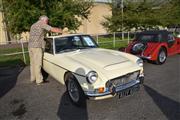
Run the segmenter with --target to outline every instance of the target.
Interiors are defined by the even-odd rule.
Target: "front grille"
[[[118,86],[131,82],[132,80],[136,80],[139,75],[140,71],[135,71],[137,72],[130,73],[120,77],[110,80],[106,83],[106,87],[111,87],[112,85],[116,87],[117,86]]]

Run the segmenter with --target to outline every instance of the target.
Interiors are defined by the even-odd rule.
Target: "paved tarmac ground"
[[[144,67],[145,71],[145,81],[144,85],[140,90],[140,91],[130,96],[119,99],[118,96],[108,99],[97,101],[86,100],[86,105],[80,108],[73,105],[70,100],[66,92],[66,88],[57,82],[52,78],[48,76],[49,83],[41,86],[37,86],[29,81],[29,67],[24,68],[19,66],[15,67],[6,67],[0,68],[0,120],[59,120],[57,119],[66,120],[180,120],[180,55],[169,57],[164,65],[156,65],[148,63],[145,63]]]

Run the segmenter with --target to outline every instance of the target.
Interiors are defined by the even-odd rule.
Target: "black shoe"
[[[36,83],[38,86],[46,84],[48,82],[43,82],[45,81],[38,83]]]
[[[49,83],[49,80],[43,80],[44,83]]]

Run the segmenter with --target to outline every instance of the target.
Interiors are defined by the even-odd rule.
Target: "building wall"
[[[3,15],[1,11],[0,14],[0,44],[5,44],[9,42],[7,42],[8,40],[7,33],[5,27],[6,29],[6,27],[3,21]],[[29,32],[24,32],[20,35],[19,39],[22,39],[24,41],[28,41],[29,39]],[[15,42],[17,40],[13,39],[11,41]]]
[[[95,34],[102,34],[107,33],[106,29],[101,25],[101,22],[105,20],[104,17],[105,16],[112,16],[111,6],[110,8],[109,4],[105,3],[95,3],[93,9],[92,7],[91,13],[88,20],[84,20],[82,21],[82,25],[80,26],[78,31],[76,32],[80,33]]]

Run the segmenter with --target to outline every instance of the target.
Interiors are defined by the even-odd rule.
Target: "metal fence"
[[[22,59],[25,64],[27,64],[27,52],[28,54],[27,45],[28,44],[27,41],[19,40],[15,41],[10,41],[4,42],[0,42],[0,62],[2,62],[4,58],[4,60],[10,60],[16,57],[16,58],[19,57],[17,58]]]
[[[28,54],[27,41],[19,40],[16,41],[0,42],[0,63],[2,58],[3,59],[7,57],[10,59],[16,57],[17,57],[23,60],[23,61],[26,65],[29,61]],[[127,33],[123,33],[113,32],[115,33],[103,34],[95,34],[91,35],[96,41],[99,45],[100,47],[107,48],[111,48],[113,49],[127,45],[132,39],[134,35],[134,33],[126,32]]]
[[[113,45],[110,47],[115,48],[116,46],[117,45],[122,42],[126,42],[128,45],[130,41],[133,40],[134,36],[135,36],[135,32],[122,32],[124,33],[120,32],[113,32],[115,33],[103,34],[94,34],[90,35],[93,36],[96,41],[99,45],[107,44],[111,43]]]

